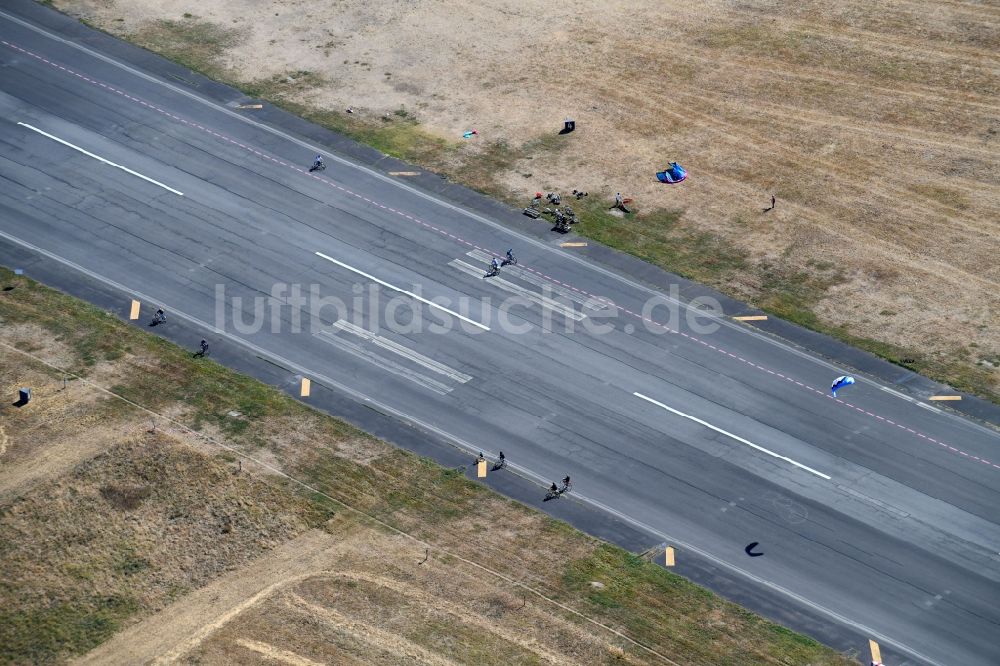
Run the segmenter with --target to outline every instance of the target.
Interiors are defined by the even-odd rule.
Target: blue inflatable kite
[[[850,376],[838,376],[831,385],[831,392],[833,397],[836,399],[838,390],[855,383],[855,379]]]
[[[666,170],[656,173],[656,177],[661,183],[674,184],[684,181],[688,175],[686,170],[676,162],[671,162],[669,166]]]

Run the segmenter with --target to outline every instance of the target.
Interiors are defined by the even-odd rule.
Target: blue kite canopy
[[[835,379],[831,385],[831,392],[833,397],[837,397],[837,391],[844,387],[855,383],[855,379],[850,376],[840,376]]]
[[[681,182],[687,178],[687,171],[676,162],[671,162],[669,166],[666,170],[656,173],[656,176],[661,183],[674,184]]]

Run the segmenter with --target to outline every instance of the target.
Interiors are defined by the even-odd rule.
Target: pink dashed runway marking
[[[199,130],[256,155],[325,183],[333,188],[402,217],[468,247],[492,254],[498,258],[503,255],[484,248],[432,225],[416,217],[383,205],[327,179],[309,173],[303,169],[290,165],[279,159],[265,154],[234,139],[185,119],[148,102],[138,99],[119,89],[81,74],[0,38],[1,44],[94,85],[114,93],[172,119]],[[619,306],[619,310],[650,325],[671,333],[677,334],[736,359],[749,367],[764,371],[821,396],[829,397],[826,392],[807,385],[795,379],[776,372],[710,344],[696,337],[669,327]],[[947,450],[999,470],[1000,465],[982,459],[880,416],[846,403],[839,399],[832,399],[837,403],[853,408],[877,419],[906,430]],[[518,266],[545,279],[615,307],[612,301],[556,279],[530,267]]]

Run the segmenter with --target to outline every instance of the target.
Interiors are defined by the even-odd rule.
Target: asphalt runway
[[[519,473],[542,484],[571,474],[574,497],[706,562],[736,583],[765,590],[790,614],[798,610],[856,636],[875,638],[899,663],[1000,664],[1000,437],[996,432],[865,377],[833,399],[827,387],[844,368],[643,285],[639,280],[560,249],[564,237],[533,237],[347,160],[288,132],[245,120],[233,103],[221,105],[183,82],[151,76],[97,52],[106,36],[81,49],[0,10],[0,260],[57,262],[65,280],[88,279],[144,299],[144,317],[163,304],[172,323],[199,326],[213,347],[266,356],[352,399],[364,402],[457,446],[494,456],[501,448]],[[520,261],[494,278],[482,278],[489,257],[512,248]],[[328,155],[325,171],[307,172],[317,150]],[[291,285],[298,285],[306,303],[295,310]],[[765,556],[749,558],[743,548],[753,541]]]

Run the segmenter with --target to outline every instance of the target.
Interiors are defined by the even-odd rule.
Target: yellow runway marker
[[[673,547],[667,547],[665,550],[665,562],[666,566],[671,567],[675,565],[675,553]]]
[[[389,175],[396,176],[418,176],[422,172],[414,171],[394,171],[389,173]]]
[[[928,400],[935,401],[959,401],[963,398],[960,396],[955,396],[942,395],[938,396],[931,396]]]
[[[479,478],[485,478],[487,474],[487,462],[484,460],[480,460],[477,465],[477,474]]]
[[[567,242],[559,244],[562,247],[584,247],[588,246],[588,243],[584,242]]]
[[[311,388],[311,380],[307,378],[303,378],[301,384],[300,397],[306,397],[310,396]]]
[[[731,317],[735,320],[740,321],[763,321],[768,319],[768,316],[764,315],[753,315],[751,316],[737,316]]]
[[[135,320],[139,318],[140,308],[141,306],[140,301],[132,299],[131,303],[130,320]]]
[[[240,105],[235,108],[239,109],[259,109],[263,108],[263,104],[250,104],[248,105]]]
[[[878,643],[873,640],[869,640],[870,648],[873,663],[881,663],[881,659],[880,650]]]

